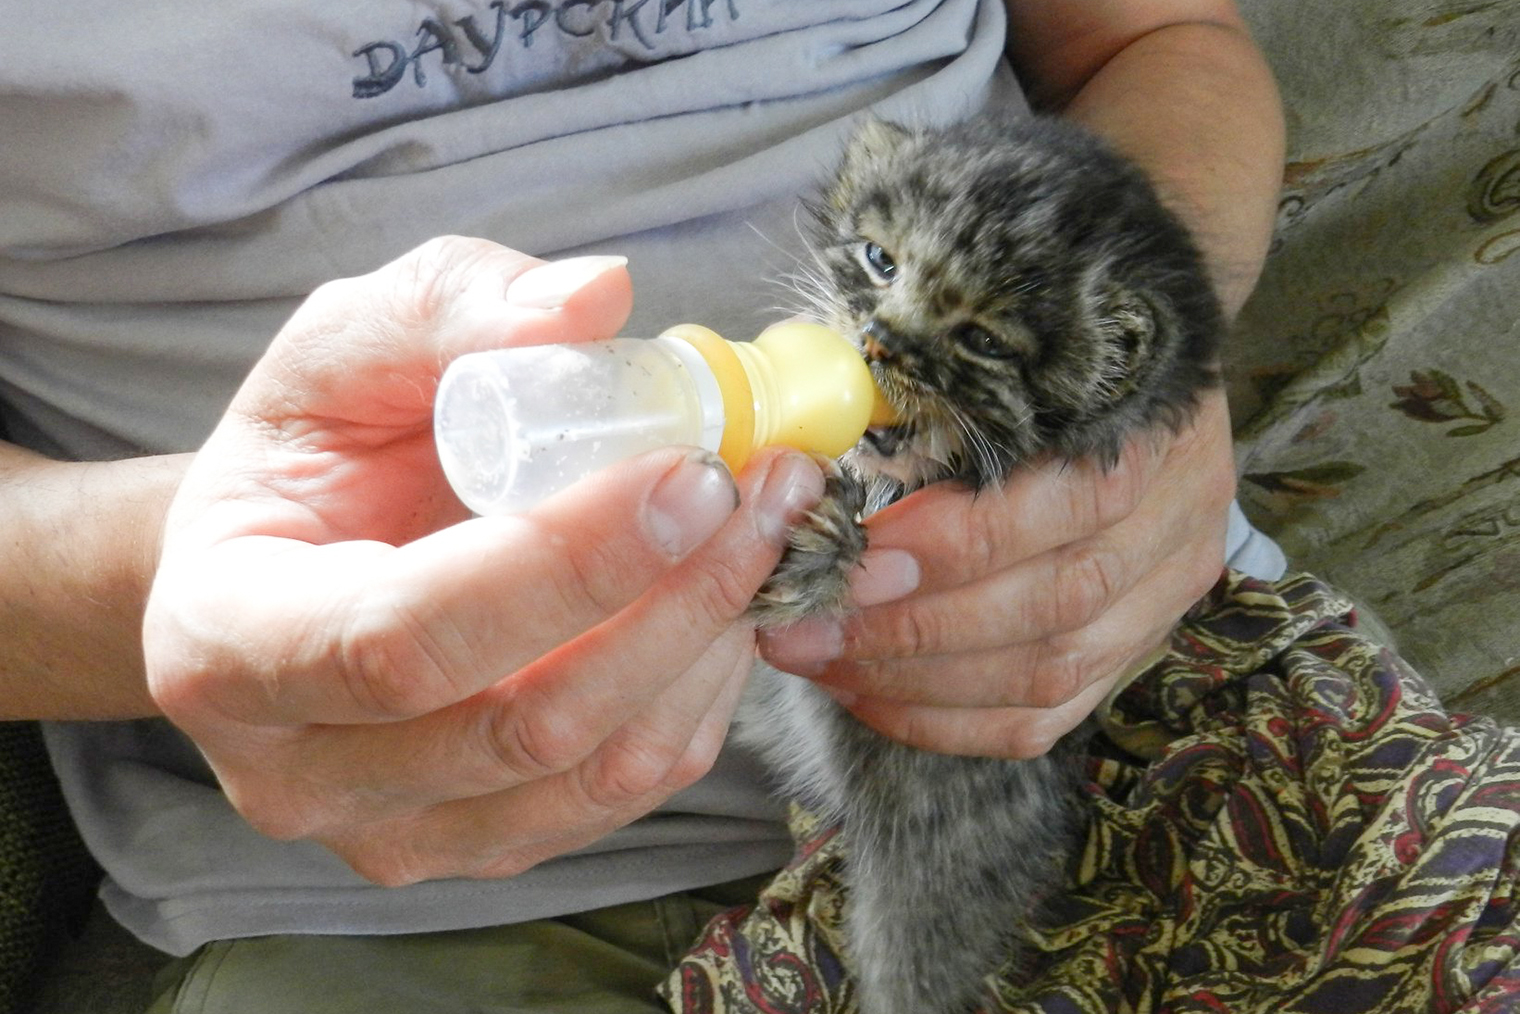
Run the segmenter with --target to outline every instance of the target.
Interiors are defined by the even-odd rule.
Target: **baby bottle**
[[[870,424],[891,422],[893,412],[881,397],[859,352],[837,333],[814,323],[790,322],[771,326],[752,342],[729,342],[704,326],[676,325],[653,339],[625,338],[573,344],[528,346],[466,354],[452,363],[442,378],[435,400],[435,437],[445,476],[466,506],[482,516],[521,512],[585,475],[642,452],[674,444],[696,445],[719,455],[737,472],[757,448],[779,444],[835,458],[854,445]]]

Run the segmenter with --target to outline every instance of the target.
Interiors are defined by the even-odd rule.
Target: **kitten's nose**
[[[862,343],[864,355],[868,360],[877,361],[889,358],[894,354],[892,346],[897,343],[897,335],[890,325],[878,317],[874,317],[861,328]]]

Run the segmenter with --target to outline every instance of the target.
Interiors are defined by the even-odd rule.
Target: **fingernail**
[[[760,535],[774,545],[785,545],[789,531],[806,511],[818,503],[824,493],[824,477],[818,465],[807,456],[800,454],[788,454],[776,460],[755,499],[755,522]]]
[[[515,306],[533,309],[556,309],[562,306],[571,296],[593,280],[608,271],[626,266],[628,258],[620,256],[582,256],[553,261],[529,269],[509,283],[505,295],[506,302]]]
[[[920,567],[912,555],[900,549],[866,550],[849,579],[852,601],[856,606],[863,607],[889,602],[904,597],[917,589],[921,579]]]
[[[645,514],[647,529],[657,544],[672,556],[683,556],[718,531],[738,507],[738,491],[727,468],[716,455],[695,451],[659,480],[648,499]]]
[[[822,672],[828,664],[842,654],[844,643],[842,625],[832,618],[817,617],[805,619],[784,627],[771,628],[762,632],[765,658],[776,668],[800,676],[811,676]]]

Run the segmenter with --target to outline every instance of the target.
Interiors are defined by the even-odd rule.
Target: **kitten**
[[[951,479],[976,490],[1000,485],[1020,466],[1040,456],[1095,457],[1111,468],[1126,437],[1141,428],[1185,422],[1200,390],[1218,381],[1212,362],[1224,323],[1194,243],[1138,170],[1070,123],[1041,118],[1011,122],[978,121],[941,130],[912,130],[872,120],[852,140],[835,179],[812,209],[819,231],[811,296],[821,319],[857,342],[885,396],[901,411],[901,423],[873,430],[849,453],[751,611],[763,626],[844,608],[847,574],[866,546],[858,517],[928,483]],[[1019,958],[1021,933],[1037,916],[1039,901],[1061,878],[1084,822],[1079,790],[1081,745],[1073,735],[1038,760],[1018,761],[940,755],[904,746],[865,728],[812,683],[760,665],[740,710],[737,730],[781,776],[786,791],[842,828],[846,858],[848,954],[863,1014],[952,1014],[972,1007],[984,976]]]

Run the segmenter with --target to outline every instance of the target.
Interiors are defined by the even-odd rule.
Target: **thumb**
[[[149,602],[145,641],[155,699],[183,722],[203,705],[256,724],[309,722],[346,723],[405,718],[455,703],[603,622],[644,593],[694,548],[722,528],[739,506],[738,491],[722,462],[705,454],[675,448],[651,453],[587,478],[523,515],[468,520],[398,547],[372,541],[344,541],[317,545],[259,530],[197,546],[199,531],[172,539]],[[277,659],[279,679],[248,679],[269,664]]]

